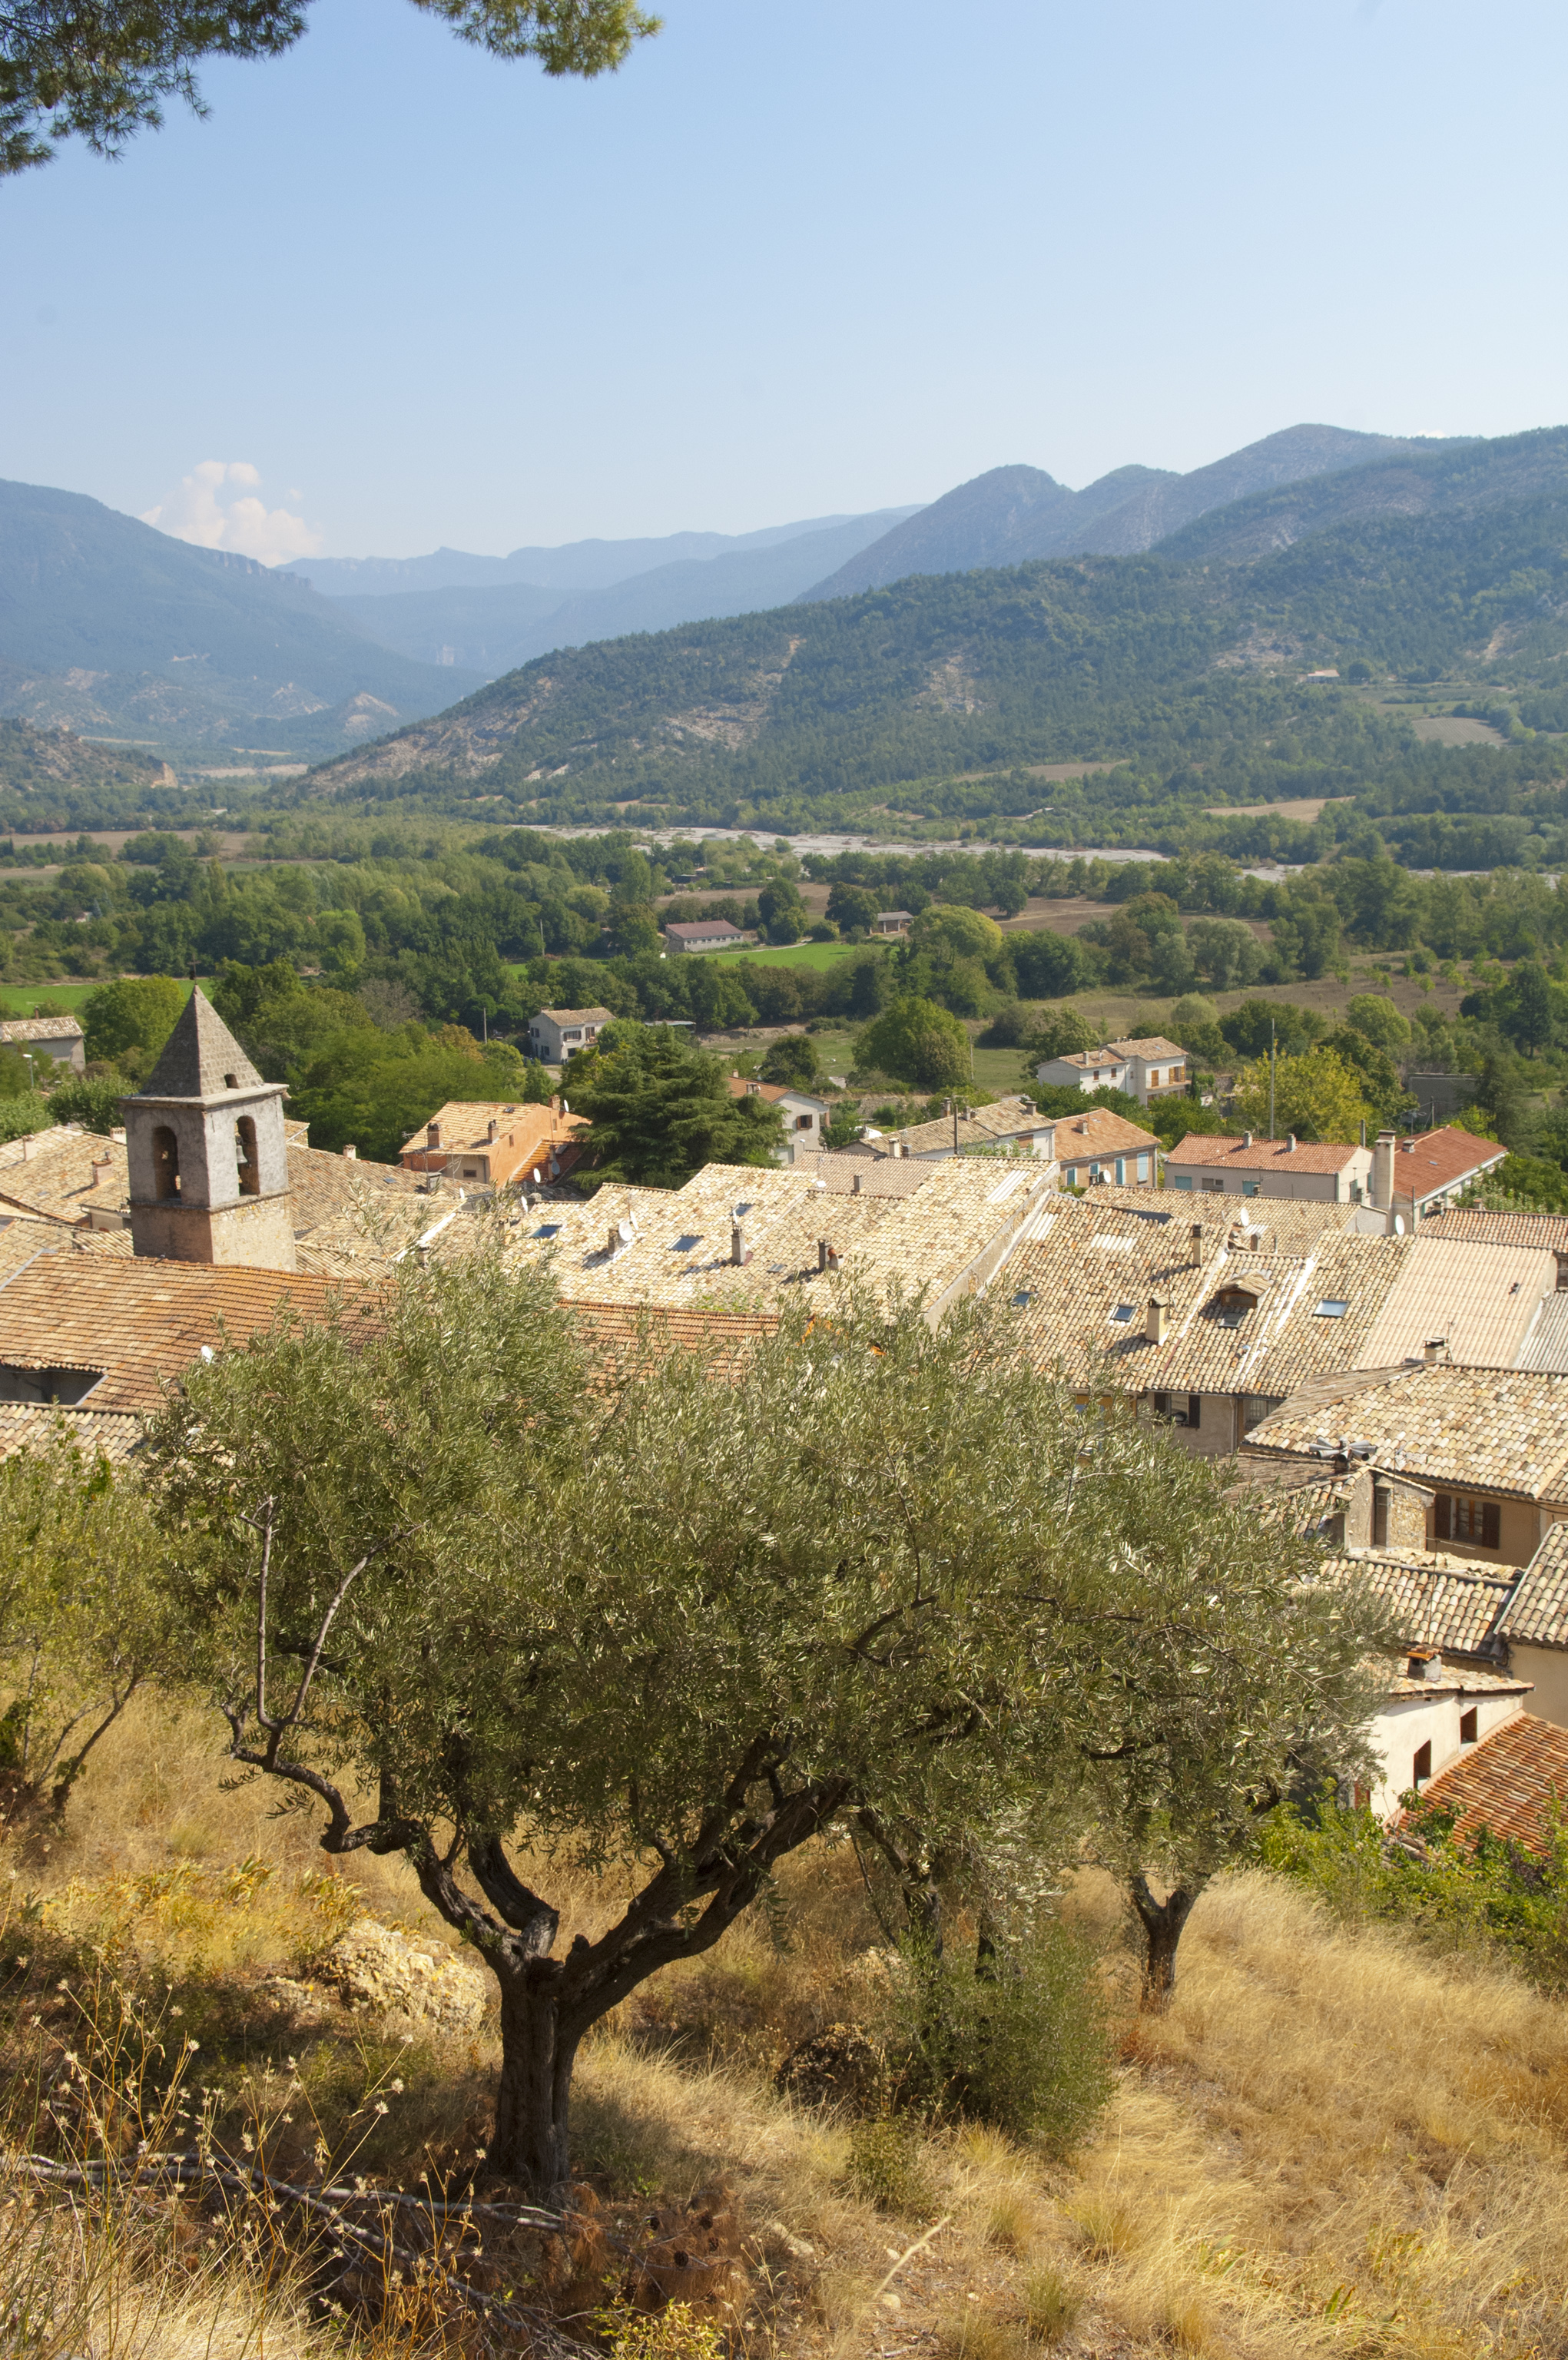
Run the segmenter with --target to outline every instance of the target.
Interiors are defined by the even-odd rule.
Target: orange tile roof
[[[1537,1716],[1522,1713],[1504,1722],[1423,1787],[1422,1801],[1456,1813],[1456,1835],[1474,1838],[1483,1827],[1532,1852],[1547,1849],[1552,1808],[1559,1800],[1568,1805],[1568,1732]]]
[[[1103,1154],[1158,1149],[1159,1139],[1106,1108],[1093,1108],[1084,1113],[1041,1119],[1040,1128],[1055,1123],[1055,1153],[1058,1162],[1069,1164]]]
[[[1312,1142],[1255,1139],[1249,1146],[1243,1139],[1219,1135],[1189,1134],[1167,1153],[1168,1171],[1201,1166],[1208,1168],[1221,1165],[1245,1170],[1271,1170],[1278,1168],[1301,1172],[1338,1173],[1363,1152],[1354,1142]]]
[[[242,1344],[286,1309],[305,1321],[322,1317],[339,1291],[323,1278],[258,1269],[80,1253],[70,1249],[38,1256],[0,1285],[0,1363],[28,1369],[97,1369],[105,1372],[84,1404],[94,1412],[153,1412],[161,1404],[160,1380],[176,1378],[205,1345]]]
[[[1449,1126],[1399,1142],[1393,1153],[1393,1190],[1396,1197],[1413,1196],[1417,1198],[1454,1185],[1471,1174],[1483,1172],[1501,1161],[1508,1152],[1501,1144]]]
[[[458,1101],[445,1103],[400,1152],[404,1170],[452,1172],[464,1156],[484,1156],[488,1167],[488,1185],[505,1186],[536,1165],[546,1166],[553,1153],[560,1169],[565,1149],[581,1147],[583,1135],[589,1128],[587,1118],[536,1103]],[[433,1126],[439,1131],[439,1145],[430,1146],[428,1136]],[[494,1140],[488,1134],[492,1121],[497,1128]]]

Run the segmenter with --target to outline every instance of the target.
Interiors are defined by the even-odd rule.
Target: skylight
[[[1131,1321],[1135,1315],[1135,1306],[1128,1304],[1115,1306],[1109,1315],[1113,1324],[1124,1324]]]
[[[534,1239],[549,1239],[558,1234],[563,1224],[547,1224],[540,1227],[532,1233]]]
[[[1027,1290],[1020,1290],[1012,1297],[1012,1307],[1027,1307],[1032,1300],[1032,1293]]]
[[[1319,1300],[1315,1307],[1314,1317],[1329,1318],[1339,1318],[1345,1316],[1349,1308],[1348,1300],[1326,1297]]]
[[[673,1242],[672,1251],[678,1252],[689,1252],[701,1241],[700,1234],[686,1233]]]

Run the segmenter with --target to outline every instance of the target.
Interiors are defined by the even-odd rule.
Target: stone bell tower
[[[210,1263],[293,1270],[297,1267],[282,1106],[285,1086],[263,1081],[200,989],[195,986],[143,1091],[121,1102],[126,1134],[132,1241],[135,1254]]]

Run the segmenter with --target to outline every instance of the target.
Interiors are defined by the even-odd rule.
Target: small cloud
[[[325,535],[285,507],[269,510],[257,494],[263,479],[251,463],[209,460],[199,464],[164,501],[142,514],[141,520],[170,535],[203,548],[230,550],[271,565],[318,554]],[[291,489],[285,497],[297,503],[302,495]]]

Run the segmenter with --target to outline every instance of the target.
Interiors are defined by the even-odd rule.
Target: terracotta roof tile
[[[1354,1142],[1291,1142],[1287,1139],[1270,1141],[1255,1137],[1249,1146],[1242,1139],[1215,1134],[1189,1134],[1167,1153],[1167,1169],[1170,1173],[1190,1169],[1213,1168],[1332,1174],[1341,1172],[1364,1152]]]
[[[1499,1621],[1499,1631],[1508,1640],[1523,1644],[1568,1647],[1568,1523],[1559,1522],[1550,1526],[1523,1573]]]
[[[1158,1138],[1110,1109],[1102,1107],[1087,1109],[1082,1115],[1072,1113],[1046,1120],[1054,1122],[1056,1134],[1055,1146],[1057,1160],[1066,1165],[1103,1155],[1158,1149]]]
[[[104,1371],[86,1404],[94,1411],[138,1412],[157,1410],[161,1399],[159,1380],[176,1377],[205,1345],[238,1344],[269,1327],[281,1310],[305,1319],[322,1317],[334,1292],[325,1280],[307,1274],[82,1253],[68,1250],[37,1257],[0,1285],[0,1363],[25,1369],[67,1368]]]
[[[1393,1190],[1396,1197],[1420,1197],[1437,1189],[1455,1185],[1471,1174],[1486,1170],[1499,1162],[1508,1152],[1502,1145],[1449,1126],[1398,1142],[1393,1155]]]
[[[25,1404],[0,1403],[0,1460],[22,1449],[47,1448],[63,1434],[87,1457],[101,1455],[115,1465],[124,1463],[140,1445],[144,1432],[143,1420],[137,1415],[103,1413],[81,1408],[49,1407]]]
[[[1184,1060],[1187,1052],[1163,1036],[1141,1036],[1143,1037],[1112,1040],[1105,1044],[1106,1049],[1123,1058],[1136,1057],[1146,1060]]]
[[[1527,1850],[1542,1852],[1548,1846],[1553,1808],[1568,1799],[1568,1732],[1531,1714],[1522,1713],[1508,1721],[1469,1750],[1422,1789],[1423,1801],[1457,1813],[1455,1834],[1473,1838],[1484,1827]]]
[[[1322,1572],[1324,1579],[1357,1583],[1383,1601],[1400,1644],[1470,1655],[1499,1653],[1498,1619],[1519,1578],[1517,1568],[1460,1568],[1415,1552],[1354,1549],[1325,1557]]]
[[[1020,1096],[1000,1100],[992,1105],[961,1111],[957,1123],[957,1152],[992,1149],[1014,1139],[1050,1136],[1054,1119],[1040,1116],[1032,1099]],[[944,1114],[889,1135],[878,1152],[886,1155],[894,1139],[911,1158],[949,1154],[954,1151],[955,1127],[952,1116]]]
[[[562,1028],[589,1022],[601,1026],[614,1022],[612,1012],[604,1007],[597,1005],[580,1009],[549,1008],[541,1011],[542,1015],[549,1018]]]
[[[1541,1372],[1441,1365],[1373,1373],[1348,1381],[1337,1403],[1303,1390],[1247,1436],[1248,1452],[1277,1449],[1299,1454],[1346,1429],[1419,1482],[1492,1491],[1531,1500],[1568,1501],[1568,1378]]]
[[[1421,1233],[1429,1237],[1487,1243],[1568,1251],[1568,1215],[1494,1212],[1477,1208],[1446,1207],[1422,1216]]]
[[[1131,1210],[1143,1221],[1188,1225],[1200,1219],[1226,1226],[1238,1225],[1262,1236],[1262,1251],[1273,1253],[1306,1251],[1325,1230],[1354,1233],[1356,1207],[1348,1202],[1334,1203],[1325,1199],[1226,1198],[1223,1211],[1217,1212],[1214,1199],[1166,1188],[1101,1186],[1092,1197],[1096,1207]]]
[[[1401,1279],[1366,1342],[1363,1365],[1380,1368],[1420,1357],[1429,1338],[1444,1337],[1450,1360],[1493,1368],[1511,1366],[1538,1314],[1543,1295],[1556,1286],[1555,1258],[1542,1250],[1464,1242],[1427,1233],[1424,1223],[1412,1240]]]

